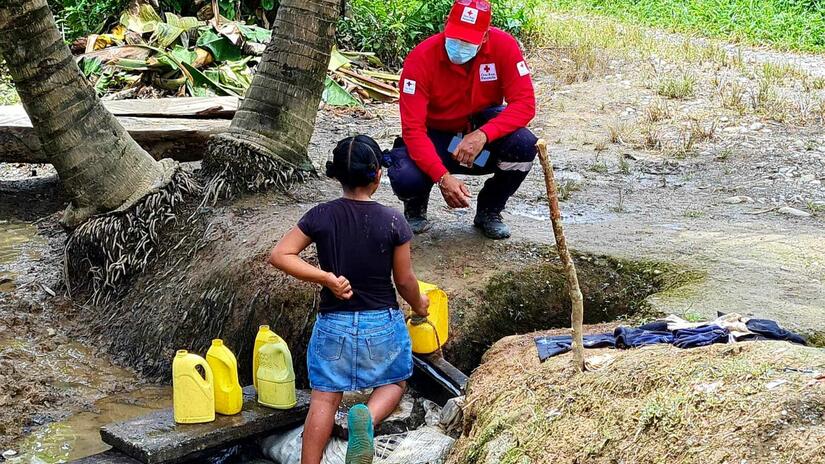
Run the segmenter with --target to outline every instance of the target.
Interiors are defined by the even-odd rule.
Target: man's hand
[[[418,316],[423,317],[427,317],[429,314],[428,310],[430,303],[429,299],[426,295],[422,293],[421,298],[418,305],[411,307],[412,311]]]
[[[327,273],[327,278],[324,286],[328,288],[333,293],[336,298],[343,300],[348,300],[354,295],[349,280],[342,276],[337,276],[332,273]]]
[[[469,199],[471,195],[469,190],[464,183],[447,172],[439,183],[439,187],[446,202],[451,208],[466,208],[470,206]]]
[[[463,137],[463,138],[456,148],[453,154],[453,158],[460,164],[466,167],[471,167],[475,159],[483,149],[484,146],[487,142],[487,136],[482,130],[476,130]]]

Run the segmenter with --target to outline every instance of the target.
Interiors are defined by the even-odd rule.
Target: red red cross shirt
[[[535,115],[535,96],[529,70],[515,38],[500,29],[490,28],[488,39],[468,67],[451,63],[446,55],[443,32],[427,39],[410,52],[405,61],[399,84],[402,135],[410,156],[420,169],[436,182],[447,172],[427,134],[428,129],[452,132],[467,132],[470,116],[490,107],[507,103],[506,109],[498,116],[480,128],[491,142],[527,125]]]

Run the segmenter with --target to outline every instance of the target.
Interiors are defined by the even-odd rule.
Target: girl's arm
[[[411,307],[413,311],[418,315],[424,317],[428,316],[429,299],[420,293],[419,286],[417,279],[412,268],[411,257],[411,250],[410,241],[395,248],[393,259],[393,275],[396,286],[400,295]]]
[[[351,298],[353,294],[350,283],[344,276],[337,276],[330,272],[326,272],[304,261],[299,254],[311,244],[312,240],[297,227],[293,227],[277,244],[270,253],[269,262],[275,267],[298,279],[322,285],[332,291],[337,298],[347,300]]]

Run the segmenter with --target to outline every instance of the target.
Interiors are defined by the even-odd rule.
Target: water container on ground
[[[175,422],[183,424],[189,424],[210,422],[215,419],[215,401],[213,383],[213,376],[210,366],[202,357],[184,350],[178,350],[174,359],[172,367],[173,383],[173,406]]]
[[[224,345],[222,339],[214,339],[206,355],[206,359],[212,371],[214,379],[215,411],[223,415],[234,415],[241,411],[243,403],[243,394],[238,378],[237,358],[228,347]]]
[[[259,351],[258,358],[259,365],[256,372],[258,401],[262,405],[278,409],[289,409],[295,406],[297,402],[295,379],[291,354],[285,341],[273,332]]]

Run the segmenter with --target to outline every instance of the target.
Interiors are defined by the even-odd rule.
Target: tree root
[[[275,154],[241,134],[236,135],[231,132],[215,136],[210,140],[207,154],[203,162],[203,170],[208,180],[205,187],[202,205],[215,205],[219,200],[231,198],[240,193],[257,192],[275,189],[287,192],[297,183],[303,182],[316,175],[314,168],[310,165],[299,166]]]
[[[160,233],[163,227],[177,220],[177,215],[186,198],[198,194],[200,187],[190,174],[175,166],[175,171],[166,184],[155,189],[128,209],[109,213],[87,220],[74,231],[67,242],[64,252],[67,288],[72,292],[72,277],[81,283],[76,290],[90,289],[91,302],[97,304],[109,302],[118,292],[122,284],[130,277],[144,270],[158,249],[160,241]]]

